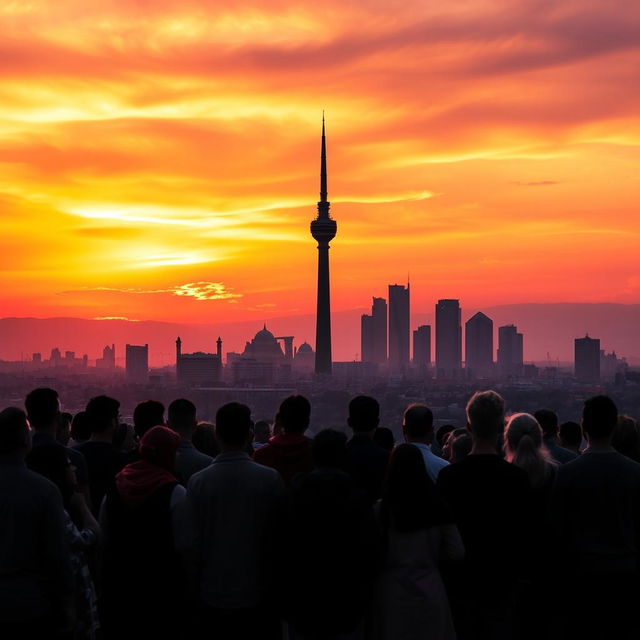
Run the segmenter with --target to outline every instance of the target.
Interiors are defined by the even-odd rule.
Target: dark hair
[[[164,406],[161,402],[153,400],[148,400],[138,404],[135,408],[133,414],[134,430],[139,439],[149,430],[155,426],[160,426],[164,425]]]
[[[79,411],[73,418],[71,428],[71,437],[77,442],[87,441],[91,435],[91,429],[88,417],[86,411]]]
[[[197,450],[213,458],[217,456],[220,452],[220,448],[216,438],[214,425],[209,423],[201,422],[196,427],[192,436],[192,444]]]
[[[441,448],[444,446],[447,435],[455,430],[457,428],[451,424],[447,424],[438,428],[435,437],[437,443]]]
[[[501,395],[496,392],[488,389],[487,391],[477,392],[473,394],[468,403],[466,409],[468,423],[473,437],[482,439],[495,438],[502,433],[504,426],[505,402]]]
[[[17,407],[9,407],[0,412],[0,455],[14,454],[27,445],[29,429],[25,412]]]
[[[354,432],[370,432],[376,429],[378,425],[380,408],[378,402],[375,398],[363,395],[360,395],[353,398],[349,404],[349,424]]]
[[[315,436],[312,445],[312,449],[315,467],[324,467],[344,469],[346,460],[346,448],[347,438],[345,434],[339,431],[332,429],[324,429]]]
[[[38,388],[31,391],[25,398],[25,406],[30,424],[34,430],[38,430],[48,427],[53,423],[58,420],[60,412],[59,397],[57,392],[50,388]]]
[[[395,445],[395,440],[393,432],[389,428],[383,427],[379,427],[375,429],[373,436],[373,442],[379,446],[387,451],[391,451]]]
[[[279,418],[285,433],[303,433],[309,425],[311,408],[309,400],[304,395],[291,395],[282,402],[279,408]]]
[[[558,417],[556,413],[548,409],[542,409],[535,411],[534,416],[541,428],[545,438],[554,437],[558,431]]]
[[[612,446],[620,453],[637,462],[640,460],[640,437],[635,420],[629,416],[625,415],[620,415],[617,420],[617,424],[613,432],[612,441]]]
[[[405,432],[409,438],[424,438],[433,432],[433,413],[425,404],[415,403],[406,408],[404,415],[404,426]]]
[[[582,429],[579,423],[568,421],[561,424],[559,428],[559,432],[561,443],[565,443],[574,446],[579,447],[582,441]]]
[[[584,404],[582,423],[584,432],[591,438],[607,438],[611,436],[617,424],[618,412],[616,406],[612,399],[604,395],[600,395],[586,400]]]
[[[25,461],[28,467],[33,471],[45,477],[57,486],[62,496],[65,509],[69,510],[69,506],[70,500],[76,488],[69,481],[67,470],[70,465],[69,456],[64,446],[58,443],[52,443],[34,447],[28,455]]]
[[[194,403],[187,399],[176,399],[168,406],[168,420],[170,427],[180,433],[193,429],[196,425],[196,420],[197,410]]]
[[[120,404],[117,400],[107,396],[102,395],[90,399],[86,407],[87,419],[90,425],[91,433],[103,433],[113,426],[118,417]]]
[[[240,446],[245,444],[252,426],[250,407],[236,402],[231,402],[220,407],[216,414],[216,419],[215,432],[217,437],[221,444],[232,446]]]
[[[67,412],[62,412],[60,415],[60,419],[61,423],[70,425],[73,419],[73,415],[71,413]]]
[[[452,439],[450,445],[450,450],[452,455],[452,459],[457,462],[465,458],[471,451],[473,443],[470,435],[465,429],[465,433],[457,435],[452,435]]]
[[[260,420],[255,423],[254,428],[254,441],[260,443],[267,442],[271,434],[271,428],[269,422],[264,420]]]
[[[398,532],[409,532],[421,530],[452,522],[451,517],[435,485],[428,474],[422,453],[416,446],[409,444],[401,444],[394,449],[390,457],[386,485],[382,502],[382,512],[387,525],[391,524]]]

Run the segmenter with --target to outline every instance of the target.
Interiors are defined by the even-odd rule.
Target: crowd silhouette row
[[[561,424],[552,410],[506,415],[504,399],[494,391],[477,392],[467,401],[467,425],[434,428],[433,412],[424,404],[409,405],[402,418],[403,443],[396,444],[392,430],[379,425],[379,403],[363,394],[350,400],[346,419],[349,434],[326,428],[307,438],[312,407],[306,397],[294,394],[283,401],[273,423],[253,422],[249,406],[230,402],[217,411],[215,425],[198,422],[195,404],[179,398],[167,407],[152,399],[136,406],[132,425],[121,424],[119,401],[104,395],[92,398],[78,415],[62,413],[57,391],[41,387],[26,395],[25,410],[11,406],[0,412],[0,638],[139,639],[393,640],[639,638],[640,437],[636,421],[619,413],[612,399],[600,395],[585,401],[581,421]]]

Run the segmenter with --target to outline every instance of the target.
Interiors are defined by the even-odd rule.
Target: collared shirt
[[[249,608],[260,605],[272,593],[274,572],[271,564],[275,562],[273,551],[278,535],[278,526],[283,523],[284,487],[278,471],[253,462],[245,452],[226,452],[217,456],[208,467],[193,475],[188,485],[184,516],[186,550],[197,582],[201,598],[208,606],[227,609]]]
[[[430,446],[424,443],[416,442],[409,443],[418,448],[422,453],[427,471],[433,482],[436,482],[439,473],[441,469],[449,465],[449,462],[432,453]]]
[[[0,620],[16,622],[37,619],[48,615],[55,604],[54,599],[71,594],[73,590],[72,565],[67,541],[62,498],[56,486],[47,479],[28,469],[23,462],[1,462],[0,470]]]

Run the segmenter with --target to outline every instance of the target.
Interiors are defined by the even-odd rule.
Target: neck
[[[492,454],[497,455],[496,439],[474,439],[472,448],[469,455],[481,455]]]
[[[413,437],[407,436],[406,439],[408,443],[412,443],[423,444],[429,446],[431,443],[431,438],[425,437]]]
[[[588,450],[595,452],[613,452],[616,450],[612,447],[610,438],[594,438],[588,440]]]
[[[34,427],[34,433],[37,434],[48,435],[55,438],[57,434],[57,428],[55,424],[42,427]]]
[[[222,443],[220,445],[221,453],[245,453],[246,445],[229,445]]]
[[[352,435],[356,436],[365,437],[369,439],[373,439],[374,432],[375,430],[368,431],[364,431],[354,430],[354,434]]]
[[[109,430],[101,433],[92,433],[90,440],[96,442],[104,442],[112,444],[113,438],[113,432]]]

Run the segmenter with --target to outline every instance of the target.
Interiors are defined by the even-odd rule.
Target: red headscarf
[[[175,431],[163,426],[155,426],[144,434],[140,442],[139,448],[140,460],[129,464],[116,476],[116,486],[123,500],[131,506],[139,506],[165,485],[178,482],[175,473],[175,459],[180,437]]]

